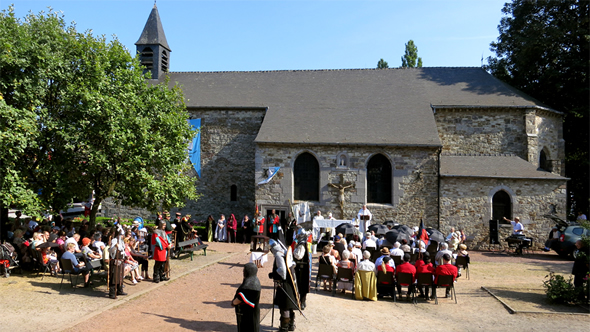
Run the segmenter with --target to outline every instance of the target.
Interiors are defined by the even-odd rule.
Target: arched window
[[[512,219],[512,205],[510,196],[505,190],[500,190],[493,195],[492,202],[492,219],[500,222],[501,223],[507,223],[503,220],[503,216],[509,219]]]
[[[145,66],[148,69],[152,69],[153,65],[153,50],[149,47],[145,47],[141,52],[140,59],[141,65]]]
[[[551,172],[552,170],[552,166],[550,160],[548,160],[546,152],[544,148],[543,150],[541,150],[539,157],[539,168],[546,171]]]
[[[230,189],[230,201],[237,201],[237,187],[236,185],[232,185]]]
[[[392,167],[388,158],[381,154],[377,154],[370,159],[367,165],[367,203],[373,203],[392,204],[392,195],[391,191],[392,187]]]
[[[298,156],[294,164],[294,200],[313,201],[319,201],[319,177],[320,173],[319,168],[319,164],[317,160],[312,154],[305,152]]]

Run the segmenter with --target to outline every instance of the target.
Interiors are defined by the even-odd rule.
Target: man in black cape
[[[238,332],[259,331],[260,313],[259,302],[261,290],[261,286],[257,275],[258,269],[254,263],[247,263],[244,267],[243,273],[244,277],[242,284],[237,290],[232,303],[235,308],[236,316],[237,320]]]
[[[297,301],[298,298],[296,294],[297,288],[296,281],[293,280],[293,266],[288,267],[286,263],[286,258],[287,250],[280,241],[270,240],[271,251],[275,258],[273,266],[273,270],[268,277],[274,280],[276,289],[276,294],[272,305],[278,306],[280,313],[280,323],[279,332],[295,331],[294,316],[294,310],[299,309]],[[286,269],[290,269],[291,273]]]
[[[293,254],[295,263],[295,276],[300,299],[301,309],[305,309],[306,305],[306,297],[310,290],[311,276],[311,256],[308,249],[308,236],[301,228],[296,239],[297,243]]]

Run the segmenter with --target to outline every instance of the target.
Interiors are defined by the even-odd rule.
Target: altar
[[[330,228],[331,232],[330,237],[335,236],[335,228],[340,225],[344,223],[354,224],[352,220],[325,219],[314,219],[312,222],[312,230],[314,239],[319,242],[320,229],[325,228]]]

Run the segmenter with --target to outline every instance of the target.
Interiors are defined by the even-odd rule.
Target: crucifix
[[[341,212],[341,218],[344,219],[344,214],[345,194],[345,190],[352,188],[356,184],[349,182],[344,183],[344,175],[340,173],[340,183],[338,184],[329,183],[328,185],[339,190],[339,198],[338,196]]]

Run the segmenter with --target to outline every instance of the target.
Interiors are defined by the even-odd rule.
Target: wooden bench
[[[178,245],[180,249],[179,250],[177,257],[179,257],[181,253],[186,252],[190,252],[191,262],[193,259],[194,252],[202,249],[204,252],[205,257],[206,255],[206,250],[208,246],[207,244],[203,244],[201,240],[198,238],[194,239],[181,242]],[[186,246],[190,246],[188,245],[192,245],[192,247],[188,248],[183,248]]]

